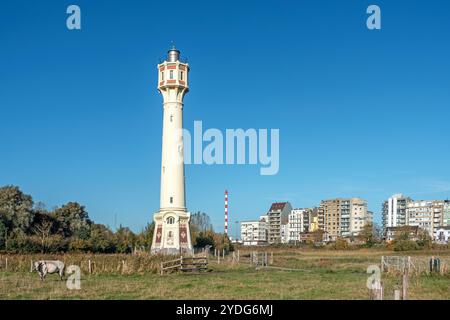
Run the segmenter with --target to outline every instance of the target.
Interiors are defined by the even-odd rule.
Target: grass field
[[[44,283],[40,282],[36,273],[25,272],[21,271],[0,273],[0,299],[164,299],[168,298],[175,299],[369,299],[369,290],[365,287],[368,276],[366,272],[368,265],[379,264],[381,255],[392,255],[392,252],[369,250],[339,251],[313,250],[274,250],[273,265],[296,270],[290,271],[271,269],[256,269],[247,263],[233,264],[217,264],[216,260],[210,259],[210,271],[202,274],[171,274],[163,275],[147,272],[131,274],[109,273],[82,275],[81,290],[68,290],[63,282],[59,282],[57,275],[50,275]],[[409,299],[450,299],[450,276],[424,275],[410,277]],[[382,277],[386,290],[386,299],[393,299],[393,290],[400,287],[401,281],[399,276],[383,273]],[[415,252],[406,254],[450,257],[450,252],[435,252],[431,253]]]

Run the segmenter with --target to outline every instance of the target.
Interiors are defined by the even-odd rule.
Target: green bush
[[[394,245],[394,251],[408,251],[419,250],[420,248],[420,247],[415,241],[409,240],[398,240],[400,241],[396,241]]]
[[[331,247],[336,250],[344,250],[349,249],[349,245],[347,241],[345,239],[339,238],[335,241],[335,242],[331,244]]]
[[[40,245],[36,240],[34,237],[29,236],[21,234],[14,237],[9,238],[8,241],[8,250],[9,252],[18,253],[28,253],[39,252],[40,250]]]
[[[82,239],[77,238],[73,238],[69,243],[69,249],[70,251],[79,252],[86,252],[84,253],[91,251],[92,247],[92,243],[90,241]]]

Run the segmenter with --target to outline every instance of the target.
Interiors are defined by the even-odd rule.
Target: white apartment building
[[[350,222],[351,214],[350,216],[351,208],[351,203],[350,199],[341,199],[340,204],[340,220],[339,224],[340,228],[339,233],[340,231],[340,236],[345,237],[351,236],[350,235]]]
[[[401,194],[395,194],[383,203],[382,210],[382,221],[384,233],[388,227],[398,227],[406,225],[406,211],[407,205],[413,200]]]
[[[268,236],[268,220],[267,216],[261,216],[259,220],[249,221],[245,221],[241,222],[241,240],[243,245],[250,246],[263,245],[267,244]]]
[[[447,227],[441,227],[437,229],[435,238],[436,242],[441,243],[449,243],[450,241],[450,226],[445,226]]]
[[[293,209],[290,213],[288,219],[288,232],[287,230],[288,235],[287,242],[290,243],[295,243],[299,242],[300,237],[300,233],[302,233],[305,231],[304,226],[304,219],[306,210],[304,209]]]

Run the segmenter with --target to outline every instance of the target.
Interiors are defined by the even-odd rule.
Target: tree
[[[114,235],[112,231],[105,226],[101,224],[92,224],[91,228],[90,239],[92,246],[92,251],[100,253],[110,253],[115,252]]]
[[[87,252],[91,251],[92,245],[92,243],[88,240],[86,240],[78,238],[72,238],[72,239],[69,243],[69,249],[70,251],[83,252]]]
[[[59,233],[64,237],[71,237],[73,236],[85,240],[89,237],[90,231],[90,227],[92,223],[89,218],[88,214],[85,210],[85,207],[80,205],[76,202],[70,202],[60,207],[62,208],[57,208],[54,212],[54,216],[59,226]]]
[[[411,251],[420,249],[420,248],[416,242],[411,240],[396,240],[394,243],[394,251]]]
[[[0,220],[2,220],[8,232],[18,234],[24,234],[28,232],[32,221],[33,221],[33,201],[31,196],[24,194],[17,186],[7,186],[0,188]]]
[[[53,216],[49,215],[48,211],[46,210],[45,206],[42,202],[38,202],[34,207],[34,219],[32,223],[31,230],[34,235],[40,240],[36,241],[39,242],[41,247],[41,253],[46,252],[50,247],[55,245],[56,238],[51,236],[56,232],[56,221]]]
[[[197,236],[194,239],[194,241],[193,246],[197,248],[203,248],[209,245],[215,248],[215,244],[214,239],[215,234],[211,231],[208,231],[204,232],[199,232]]]
[[[379,243],[380,242],[382,241],[384,236],[382,227],[378,224],[375,223],[373,226],[374,241]]]
[[[371,247],[374,245],[375,241],[374,228],[373,224],[370,223],[365,225],[359,234],[358,238],[362,241],[364,242],[367,247]]]
[[[141,248],[149,249],[151,246],[153,239],[153,237],[155,226],[154,222],[150,223],[148,223],[144,229],[136,236],[136,241],[135,245],[140,247]]]
[[[418,234],[418,238],[417,243],[420,247],[424,248],[428,248],[428,249],[432,247],[432,239],[430,235],[426,230],[420,229],[419,228]]]
[[[122,253],[131,253],[134,245],[135,243],[135,236],[133,232],[127,227],[124,227],[121,225],[115,234],[115,240],[116,248],[117,252]]]
[[[7,229],[5,225],[1,219],[0,222],[0,250],[5,250],[6,248],[6,247]]]
[[[396,235],[395,239],[399,241],[405,241],[410,240],[411,236],[411,227],[406,225],[407,226],[403,226],[399,227]]]
[[[233,246],[230,240],[226,234],[222,233],[213,233],[214,235],[214,248],[221,250],[225,249],[225,251],[229,252],[234,250]]]
[[[213,231],[213,228],[210,217],[205,213],[199,211],[191,215],[190,224],[191,231],[196,232],[200,232]]]
[[[53,224],[50,220],[46,220],[41,223],[34,226],[34,233],[39,237],[41,245],[41,253],[45,253],[51,233],[51,230],[53,226]]]
[[[339,237],[338,237],[335,242],[331,245],[332,248],[336,250],[345,250],[349,248],[349,245],[345,238]]]

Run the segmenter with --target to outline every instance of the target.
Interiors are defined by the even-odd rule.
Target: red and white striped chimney
[[[225,190],[225,197],[224,220],[224,232],[227,236],[228,234],[228,192],[229,191]]]

